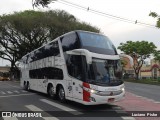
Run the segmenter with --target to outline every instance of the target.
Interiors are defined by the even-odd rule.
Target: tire
[[[63,87],[61,85],[58,90],[58,98],[60,101],[60,102],[64,103],[66,101],[65,96],[65,92]]]
[[[50,85],[48,90],[48,94],[50,98],[55,99],[56,97],[54,93],[54,87],[51,85]]]

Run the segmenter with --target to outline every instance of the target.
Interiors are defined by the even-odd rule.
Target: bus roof
[[[51,43],[57,40],[57,39],[72,33],[73,33],[77,32],[75,33],[83,32],[95,34],[100,35],[104,35],[102,34],[101,34],[89,31],[79,30],[73,30],[75,31],[68,32],[60,36],[59,36],[53,40],[52,40],[38,48],[33,50],[33,51],[30,52],[23,56],[20,61],[26,56],[35,51],[45,46],[46,45]]]

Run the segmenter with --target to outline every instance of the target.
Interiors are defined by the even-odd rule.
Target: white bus
[[[69,100],[78,102],[86,105],[105,104],[109,102],[119,101],[124,98],[125,94],[124,84],[122,80],[122,69],[120,60],[120,56],[117,53],[116,49],[110,40],[106,36],[99,34],[91,32],[76,30],[63,35],[59,37],[47,44],[37,49],[22,57],[20,67],[21,65],[21,85],[24,89],[29,90],[33,90],[48,94],[51,97],[57,97],[62,102]]]

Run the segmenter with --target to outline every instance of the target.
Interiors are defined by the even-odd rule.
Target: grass
[[[160,80],[150,79],[143,79],[137,80],[133,79],[129,79],[127,80],[123,80],[127,82],[139,83],[146,84],[155,85],[159,85],[160,87]]]

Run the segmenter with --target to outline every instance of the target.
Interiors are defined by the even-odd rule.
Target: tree
[[[41,46],[47,42],[52,40],[61,35],[67,32],[72,31],[77,29],[86,30],[94,32],[99,32],[101,31],[97,28],[83,22],[79,22],[74,16],[64,11],[57,10],[57,11],[38,12],[34,11],[27,11],[16,13],[13,14],[0,16],[0,57],[11,62],[11,71],[13,72],[17,69],[16,62],[20,60],[22,56],[23,56],[33,50]]]
[[[133,68],[136,76],[136,79],[140,78],[139,77],[139,73],[141,68],[143,64],[145,59],[150,57],[151,54],[155,52],[156,47],[152,42],[144,41],[138,41],[134,42],[132,41],[128,41],[125,43],[120,43],[120,46],[117,48],[119,49],[124,52],[124,53],[129,55],[133,58],[134,62]]]
[[[43,7],[48,7],[48,3],[49,4],[54,1],[57,1],[55,0],[32,0],[32,4],[34,8],[34,5],[36,7],[41,5]]]
[[[153,17],[156,18],[157,18],[157,20],[156,27],[159,28],[160,28],[160,14],[159,16],[156,12],[152,12],[148,15]]]
[[[153,53],[154,57],[154,60],[158,62],[159,62],[160,65],[160,50],[158,50]]]

